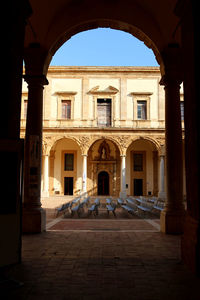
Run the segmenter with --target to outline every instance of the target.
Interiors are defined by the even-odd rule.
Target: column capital
[[[50,150],[49,155],[50,159],[54,159],[55,157],[55,150]]]
[[[161,157],[165,157],[166,153],[166,151],[164,147],[161,147],[158,152],[159,156]]]
[[[24,49],[24,57],[26,74],[38,75],[39,74],[44,74],[46,75],[48,71],[49,61],[50,57],[49,56],[48,50],[41,45],[40,43],[36,42],[32,43],[31,43],[26,47]]]
[[[172,43],[165,47],[161,53],[164,64],[164,73],[163,71],[162,77],[160,81],[160,85],[162,85],[166,86],[169,84],[175,84],[180,85],[183,80],[182,63],[182,54],[181,49],[178,44],[174,43]]]
[[[166,86],[174,84],[180,88],[180,83],[181,85],[182,81],[180,78],[178,78],[176,73],[171,72],[162,76],[160,81],[160,85],[162,85],[166,87]]]
[[[28,84],[29,85],[40,85],[45,86],[43,85],[48,85],[48,81],[45,75],[31,75],[27,74],[26,76],[26,73],[23,77],[24,79]]]

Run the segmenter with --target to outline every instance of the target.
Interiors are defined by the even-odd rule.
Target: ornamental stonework
[[[90,146],[91,138],[86,136],[74,136],[73,139],[77,142],[81,149],[82,154],[87,154],[87,152]]]

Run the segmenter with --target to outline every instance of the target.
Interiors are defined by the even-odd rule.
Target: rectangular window
[[[65,119],[71,119],[71,100],[63,100],[61,101],[62,109],[62,118]]]
[[[97,122],[98,126],[103,126],[107,127],[111,126],[111,99],[102,98],[98,98],[100,99],[97,99]]]
[[[181,117],[181,121],[184,121],[184,101],[181,101],[180,103]]]
[[[147,118],[147,101],[143,100],[138,100],[137,103],[137,119],[142,120],[146,120]]]
[[[24,116],[23,116],[25,120],[27,117],[27,111],[28,105],[28,101],[26,98],[24,101]]]
[[[65,153],[64,156],[64,171],[73,171],[74,169],[74,154],[70,153]]]
[[[143,171],[143,154],[139,153],[134,153],[133,156],[133,170],[136,171]]]

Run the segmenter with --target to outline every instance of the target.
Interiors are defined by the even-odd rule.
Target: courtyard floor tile
[[[39,299],[58,300],[62,299],[93,300],[131,299],[138,300],[173,300],[177,299],[188,300],[200,300],[200,279],[195,277],[181,262],[180,251],[180,236],[166,235],[159,232],[157,220],[139,219],[118,220],[86,219],[58,219],[57,222],[49,226],[47,231],[41,234],[23,236],[22,263],[7,269],[6,273],[9,278],[13,278],[23,283],[23,286],[17,289],[11,286],[1,286],[1,299],[22,299],[26,300]]]

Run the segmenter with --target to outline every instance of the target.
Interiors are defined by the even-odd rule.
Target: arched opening
[[[87,164],[88,174],[88,193],[93,196],[96,195],[105,195],[118,196],[120,192],[120,154],[119,149],[117,145],[114,141],[104,138],[106,139],[99,139],[94,142],[90,147],[88,151],[88,160]]]
[[[82,31],[74,35],[68,40],[57,50],[52,59],[50,66],[125,66],[158,66],[153,50],[149,48],[140,40],[128,32],[117,29],[98,27],[100,28]]]
[[[159,154],[158,149],[159,143],[155,140],[156,141],[149,140],[144,137],[139,139],[134,140],[129,146],[127,150],[127,178],[130,187],[127,193],[134,196],[158,196],[159,190],[159,175],[160,177],[159,168]],[[164,136],[163,139],[164,142]]]
[[[98,195],[105,196],[110,194],[109,191],[109,176],[108,172],[104,171],[100,171],[102,172],[99,172],[98,177]]]
[[[122,31],[130,34],[143,42],[148,48],[152,49],[157,60],[158,64],[162,66],[162,58],[159,51],[159,43],[157,46],[154,40],[158,38],[158,43],[161,42],[161,38],[160,33],[155,30],[154,34],[158,35],[156,38],[144,32],[147,30],[142,30],[143,26],[138,26],[138,25],[125,22],[115,19],[112,11],[111,15],[112,17],[104,19],[105,18],[100,18],[84,21],[83,23],[74,26],[63,32],[59,37],[59,39],[56,38],[53,42],[50,49],[45,63],[47,68],[52,58],[60,47],[73,36],[81,32],[98,28],[108,28]],[[149,27],[152,22],[150,19],[148,23]],[[151,24],[153,31],[154,24]],[[148,22],[147,20],[146,18],[146,22]]]
[[[81,150],[77,143],[74,139],[66,138],[60,138],[58,137],[51,147],[52,140],[48,139],[49,147],[51,146],[50,150],[48,154],[49,160],[49,188],[48,188],[50,196],[56,195],[60,195],[77,196],[81,188],[82,167],[82,163]],[[45,170],[43,170],[43,178],[45,175]]]
[[[199,45],[198,38],[197,22],[198,14],[194,14],[197,5],[192,1],[162,1],[149,5],[147,1],[90,1],[56,1],[49,3],[51,9],[46,9],[47,2],[30,0],[12,4],[11,32],[10,33],[11,39],[9,43],[5,43],[5,59],[8,63],[9,76],[4,76],[4,82],[9,92],[7,100],[2,102],[2,109],[5,117],[1,119],[2,127],[1,139],[7,139],[0,144],[4,146],[3,153],[10,152],[10,141],[17,143],[19,138],[21,78],[23,53],[25,52],[30,63],[27,69],[27,75],[43,79],[52,56],[65,38],[70,38],[73,34],[85,28],[100,26],[99,19],[104,18],[104,26],[112,26],[112,18],[114,19],[113,24],[127,31],[137,24],[140,34],[145,32],[141,39],[146,41],[146,36],[150,38],[150,44],[152,40],[160,52],[172,41],[176,43],[181,42],[183,54],[174,56],[176,62],[179,57],[183,57],[184,67],[184,79],[186,98],[186,159],[187,181],[187,193],[189,208],[187,212],[184,236],[182,242],[182,257],[188,264],[194,272],[199,272],[199,202],[199,175],[199,164],[199,147],[198,142],[199,138],[198,113],[198,100],[199,96],[197,62],[198,58],[198,52],[195,48]],[[1,265],[14,263],[20,260],[20,245],[16,245],[16,241],[21,234],[19,234],[21,221],[20,217],[21,211],[17,209],[15,214],[3,215],[1,241],[4,246],[1,250]],[[31,231],[39,232],[43,230],[41,219],[40,201],[28,201],[26,206],[29,224],[40,224]],[[177,96],[172,93],[169,118],[170,123],[173,119],[172,128],[176,129],[175,115],[174,100]],[[28,131],[37,145],[42,133],[37,131],[37,124],[32,122],[33,132]],[[32,97],[35,105],[42,102],[42,93],[40,88]],[[44,49],[45,59],[35,51],[35,41],[39,44],[40,49]],[[13,198],[11,205],[19,202],[19,190],[15,193],[10,194]],[[13,160],[12,171],[19,170],[18,160]],[[29,190],[33,200],[35,194],[39,200],[38,191]],[[175,75],[179,68],[172,63],[172,69],[168,66],[170,70],[175,70]],[[4,189],[9,188],[6,177],[3,183]],[[32,178],[36,180],[34,165],[32,167]],[[180,153],[180,147],[174,150],[171,146],[170,151]],[[33,115],[42,109],[37,109],[30,110]],[[26,50],[32,44],[32,54]],[[2,199],[9,199],[8,194],[3,194]],[[170,224],[177,224],[177,215],[174,220]],[[127,292],[127,280],[123,292]],[[132,288],[128,296],[135,294]],[[24,37],[25,35],[25,51],[23,51]],[[168,215],[169,220],[173,219],[173,215]],[[25,25],[28,23],[28,27],[25,34]],[[176,138],[172,144],[176,147]],[[25,20],[30,16],[30,23]],[[32,188],[36,185],[33,179]],[[114,289],[118,297],[118,290]],[[39,85],[45,84],[43,80]],[[181,289],[182,296],[185,291]],[[163,282],[168,282],[165,277]],[[10,16],[10,10],[6,14]],[[33,10],[29,7],[30,2]],[[172,191],[177,189],[173,186]],[[163,294],[168,291],[167,287]],[[165,256],[169,258],[169,253]],[[8,172],[4,173],[9,176]],[[37,172],[38,177],[41,175]]]

